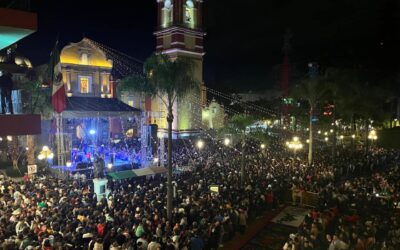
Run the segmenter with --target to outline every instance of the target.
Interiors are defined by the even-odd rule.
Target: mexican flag
[[[55,112],[60,113],[66,108],[66,94],[64,85],[62,80],[62,76],[60,58],[60,52],[58,46],[58,41],[57,41],[53,50],[51,53],[50,58],[49,67],[48,65],[49,75],[51,80],[52,92],[52,105]]]

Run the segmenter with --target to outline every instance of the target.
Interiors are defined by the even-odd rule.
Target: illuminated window
[[[173,20],[173,10],[172,12],[173,6],[170,0],[166,0],[164,3],[164,8],[162,10],[162,25],[163,27],[167,27],[171,25]]]
[[[190,24],[191,20],[190,8],[186,8],[185,16],[185,20],[188,24],[189,22]]]
[[[89,77],[83,76],[85,77],[80,76],[79,79],[79,89],[80,93],[86,94],[90,92],[90,88],[91,78]]]
[[[81,64],[86,65],[88,65],[88,54],[84,53],[82,53],[81,56]]]
[[[194,27],[194,21],[195,23],[194,16],[194,6],[193,1],[189,0],[187,1],[186,2],[185,15],[185,21],[188,26],[192,28]]]

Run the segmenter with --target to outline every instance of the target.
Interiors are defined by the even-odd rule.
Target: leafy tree
[[[168,191],[167,200],[167,212],[168,218],[171,222],[172,216],[172,201],[173,197],[172,174],[172,125],[174,117],[173,114],[173,106],[177,99],[182,98],[192,91],[199,90],[200,84],[194,77],[194,63],[190,59],[177,57],[179,58],[173,60],[166,55],[162,54],[154,54],[145,61],[144,65],[145,75],[133,75],[124,79],[119,86],[119,91],[135,91],[153,97],[159,97],[167,108],[168,138],[168,156],[167,187]]]

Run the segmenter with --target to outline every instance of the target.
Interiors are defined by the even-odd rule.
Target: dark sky
[[[308,61],[318,61],[323,67],[334,66],[351,67],[359,64],[390,72],[398,71],[400,51],[400,5],[398,0],[309,0],[305,1],[291,0],[205,0],[204,29],[207,33],[205,40],[205,74],[206,85],[220,90],[230,90],[248,88],[261,89],[270,87],[277,82],[278,66],[282,61],[282,49],[284,31],[289,27],[293,34],[290,60],[301,73]],[[45,63],[48,59],[49,53],[58,33],[62,44],[79,41],[84,35],[103,44],[142,60],[152,53],[155,46],[154,32],[156,25],[156,0],[134,0],[129,3],[132,7],[128,6],[127,1],[75,1],[33,0],[32,9],[38,12],[39,30],[19,43],[20,50],[36,64]]]

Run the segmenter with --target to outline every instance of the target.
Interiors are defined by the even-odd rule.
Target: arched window
[[[171,2],[171,0],[165,0],[164,4],[164,8],[162,10],[162,25],[163,27],[167,27],[171,25],[173,21],[173,6]]]
[[[194,28],[195,24],[195,18],[194,11],[195,13],[194,4],[192,0],[187,0],[186,2],[186,6],[184,10],[185,10],[184,16],[185,18],[185,22],[189,27]]]

